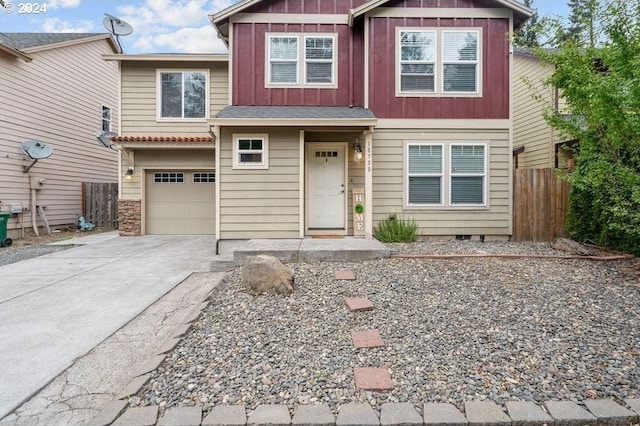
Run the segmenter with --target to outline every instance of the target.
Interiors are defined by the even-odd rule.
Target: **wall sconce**
[[[126,180],[131,180],[133,177],[134,173],[134,169],[131,167],[130,166],[124,176]]]
[[[359,162],[363,157],[363,153],[359,138],[356,138],[356,141],[354,149],[355,151],[355,157],[357,162]]]

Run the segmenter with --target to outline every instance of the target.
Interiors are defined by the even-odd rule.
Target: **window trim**
[[[394,59],[395,65],[395,96],[399,98],[424,97],[444,97],[475,98],[483,96],[483,67],[484,63],[483,52],[483,43],[484,39],[482,27],[410,27],[397,26],[395,29],[395,55]],[[435,51],[436,51],[434,79],[434,92],[403,92],[401,89],[401,32],[435,32],[436,36]],[[478,35],[478,55],[476,73],[477,83],[476,92],[444,92],[444,38],[443,34],[447,32],[476,32]],[[465,61],[463,63],[469,63]]]
[[[269,168],[268,161],[269,163],[269,151],[268,134],[233,134],[232,138],[233,142],[233,152],[232,169],[259,170],[265,170]],[[262,163],[243,163],[239,161],[239,141],[245,139],[261,139],[263,144],[262,149]]]
[[[445,164],[446,152],[445,154],[446,147],[444,143],[421,143],[414,141],[405,143],[406,179],[406,193],[405,202],[406,206],[415,207],[440,207],[444,206],[445,196],[444,190],[445,186]],[[410,166],[409,151],[409,146],[440,146],[442,150],[441,167],[441,173],[411,173],[409,167]],[[410,203],[409,196],[409,183],[411,177],[440,177],[441,181],[440,192],[440,203],[427,204],[415,203]]]
[[[338,33],[328,33],[320,32],[316,33],[302,32],[290,33],[268,32],[265,35],[265,87],[270,89],[277,88],[295,88],[334,89],[338,89]],[[296,62],[297,66],[296,71],[296,83],[275,83],[271,82],[271,60],[270,55],[271,45],[270,40],[276,37],[280,37],[297,38],[298,49]],[[307,62],[306,55],[306,40],[310,38],[331,38],[333,47],[332,69],[332,81],[329,83],[306,83]],[[312,60],[309,62],[323,62],[316,60]],[[290,62],[289,60],[284,62]]]
[[[420,29],[410,30],[406,28],[397,32],[397,47],[396,58],[398,63],[397,70],[398,75],[397,82],[397,92],[403,94],[403,95],[410,94],[417,96],[426,95],[433,95],[438,93],[438,75],[439,77],[438,68],[438,57],[439,53],[438,38],[438,31],[431,29]],[[405,32],[433,33],[434,37],[434,60],[430,62],[422,61],[402,61],[402,39],[401,35]],[[412,63],[433,64],[434,70],[434,91],[412,91],[402,92],[402,65],[407,63]]]
[[[453,211],[476,210],[488,210],[490,207],[490,193],[489,189],[490,173],[489,165],[491,153],[490,151],[491,145],[489,141],[467,140],[405,140],[403,144],[403,210],[444,210]],[[441,195],[441,204],[423,204],[409,203],[409,145],[439,145],[443,147],[443,165]],[[452,146],[460,146],[484,146],[484,168],[483,191],[483,204],[451,204],[451,180],[452,176],[451,167],[451,157]],[[455,174],[453,176],[476,176],[479,174]]]
[[[156,122],[206,122],[210,114],[210,99],[211,95],[210,84],[210,69],[196,69],[174,68],[158,68],[156,71]],[[183,98],[182,117],[162,117],[162,73],[182,73],[182,80],[183,84],[182,89],[184,89],[184,73],[189,73],[192,72],[205,73],[205,85],[206,89],[205,96],[205,116],[201,118],[184,118],[184,91],[183,94]]]
[[[103,132],[111,132],[112,130],[112,125],[113,121],[112,118],[112,108],[107,106],[103,104],[102,106],[101,104],[101,128]],[[104,114],[105,110],[109,110],[109,118],[105,120]],[[106,121],[108,124],[108,129],[106,130],[104,129],[104,125]]]

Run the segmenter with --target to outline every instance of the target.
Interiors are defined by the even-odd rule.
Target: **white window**
[[[334,37],[306,36],[305,39],[305,84],[333,84],[334,55]]]
[[[400,92],[435,93],[436,42],[436,31],[404,31],[400,33]]]
[[[480,49],[481,29],[447,29],[397,28],[397,96],[478,96],[481,92],[481,53]]]
[[[184,183],[184,173],[178,172],[155,172],[154,175],[154,183]]]
[[[234,135],[233,140],[233,169],[268,169],[268,135],[262,134],[257,135]]]
[[[409,144],[407,149],[408,157],[408,203],[411,205],[442,205],[443,183],[443,164],[444,158],[442,145]]]
[[[450,166],[450,199],[451,205],[485,205],[485,182],[486,172],[485,145],[451,145]]]
[[[478,31],[443,31],[442,36],[443,89],[447,93],[478,93],[479,58],[479,35]]]
[[[111,111],[110,107],[102,106],[102,131],[105,132],[110,132],[111,130]]]
[[[299,51],[298,44],[298,37],[273,36],[269,38],[269,66],[270,84],[277,84],[298,85],[298,55]]]
[[[408,142],[406,146],[406,206],[411,207],[475,207],[487,205],[487,143],[436,143]]]
[[[310,35],[288,34],[267,34],[267,56],[268,64],[266,68],[266,86],[271,87],[319,87],[336,88],[336,42],[337,36],[333,34],[316,34]]]
[[[187,71],[171,70],[162,70],[158,72],[158,119],[206,119],[208,112],[208,71],[204,70]]]
[[[215,173],[213,172],[194,172],[193,175],[193,183],[215,183]]]

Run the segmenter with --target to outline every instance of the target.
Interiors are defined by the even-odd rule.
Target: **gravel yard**
[[[244,403],[250,410],[259,404],[305,404],[328,403],[336,413],[340,403],[367,402],[378,410],[383,402],[412,402],[420,412],[422,402],[450,402],[461,408],[463,401],[489,399],[501,404],[508,400],[540,401],[554,399],[581,401],[587,398],[640,398],[640,282],[636,260],[602,263],[579,260],[513,259],[478,258],[442,260],[396,259],[351,263],[294,264],[296,290],[292,296],[250,296],[241,290],[239,269],[229,274],[227,282],[182,341],[153,375],[149,383],[130,402],[134,405],[186,406],[200,404],[207,411],[210,405]],[[487,243],[464,241],[437,241],[408,245],[393,245],[394,252],[408,254],[497,253],[522,254],[559,254],[545,244]],[[395,385],[394,391],[375,393],[354,389],[353,368],[366,366],[388,368]],[[383,348],[354,350],[350,330],[378,329],[387,345]],[[352,313],[345,308],[344,297],[367,295],[377,308],[373,311]],[[356,281],[335,281],[333,271],[347,269],[355,271]]]

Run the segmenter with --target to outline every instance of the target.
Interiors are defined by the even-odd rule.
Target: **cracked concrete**
[[[196,307],[200,305],[224,277],[224,273],[194,273],[151,306],[84,356],[76,360],[71,367],[59,375],[41,391],[0,422],[1,426],[78,425],[88,424],[107,403],[115,399],[117,394],[134,378],[134,372],[150,358],[157,354],[161,346],[170,338],[172,333]]]

